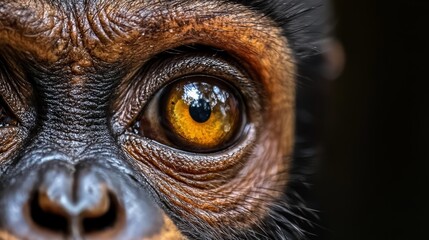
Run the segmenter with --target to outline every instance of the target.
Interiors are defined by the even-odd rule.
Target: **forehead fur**
[[[319,54],[324,50],[323,46],[333,31],[330,16],[330,6],[329,1],[325,0],[233,0],[223,0],[224,3],[238,3],[244,5],[253,10],[259,12],[273,20],[284,30],[284,33],[288,39],[291,47],[294,51],[295,57],[299,60],[306,57]],[[125,1],[103,0],[49,0],[51,4],[68,8],[76,8],[76,6],[83,7],[93,5],[113,4],[132,5],[140,1]],[[178,5],[191,2],[188,0],[171,0],[166,3],[174,5]],[[153,1],[143,0],[143,2],[154,4],[160,1]],[[215,1],[218,3],[221,1]]]

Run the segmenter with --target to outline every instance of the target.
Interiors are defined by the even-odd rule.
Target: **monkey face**
[[[294,143],[295,101],[295,84],[300,53],[315,44],[301,45],[309,39],[287,37],[286,28],[261,10],[238,2],[214,1],[15,1],[1,0],[0,8],[0,239],[170,239],[193,238],[197,239],[284,238],[303,234],[286,217],[289,205],[284,201],[285,191],[291,179],[290,173]],[[310,4],[304,1],[300,7],[288,6],[289,13],[308,8]],[[297,27],[296,20],[290,17],[289,28]],[[275,8],[277,4],[267,4],[266,8]]]

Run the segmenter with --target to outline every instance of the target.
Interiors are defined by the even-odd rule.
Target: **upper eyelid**
[[[250,77],[245,70],[241,68],[235,63],[229,62],[221,58],[214,58],[211,54],[185,53],[184,55],[172,56],[178,61],[171,61],[163,57],[154,60],[154,62],[149,62],[143,67],[129,80],[124,83],[129,86],[119,95],[125,96],[117,98],[129,102],[129,98],[132,94],[137,102],[131,103],[134,106],[139,105],[136,107],[127,107],[133,112],[122,113],[122,116],[127,116],[126,119],[119,119],[118,116],[113,117],[114,121],[121,121],[120,125],[129,127],[140,112],[155,93],[165,85],[174,80],[185,75],[192,74],[210,74],[225,79],[235,86],[246,95],[255,96],[260,95],[255,83],[256,80]],[[121,111],[126,110],[125,105],[114,110]],[[259,103],[253,103],[252,106],[257,106]],[[255,99],[250,99],[250,101],[255,101]]]

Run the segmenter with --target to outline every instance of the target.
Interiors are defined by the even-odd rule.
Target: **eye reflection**
[[[183,86],[184,90],[183,92],[182,99],[189,107],[189,111],[192,118],[197,122],[201,123],[206,122],[209,118],[211,114],[212,109],[215,109],[217,105],[219,110],[225,115],[230,111],[230,105],[219,105],[221,104],[225,104],[227,99],[230,97],[227,91],[221,91],[218,86],[203,82],[193,82],[195,83],[190,83]],[[179,91],[181,89],[175,89]]]
[[[211,112],[211,108],[210,103],[203,99],[199,99],[197,100],[192,101],[189,107],[189,112],[193,120],[194,120],[199,123],[203,123],[210,119]]]
[[[214,148],[225,143],[230,139],[237,129],[241,119],[240,114],[239,99],[231,93],[232,91],[226,83],[210,81],[207,77],[195,77],[191,80],[176,83],[168,92],[166,96],[166,106],[164,110],[165,122],[166,128],[170,130],[168,136],[174,140],[178,141],[185,145],[196,148]]]

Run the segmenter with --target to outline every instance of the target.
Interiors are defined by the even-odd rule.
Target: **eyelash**
[[[221,51],[198,46],[191,47],[186,46],[177,49],[169,50],[154,57],[136,72],[130,80],[126,89],[127,93],[123,93],[126,103],[133,106],[129,107],[122,106],[125,112],[121,114],[124,118],[118,119],[126,129],[130,128],[143,109],[159,90],[170,84],[173,80],[190,74],[194,75],[198,74],[209,75],[223,79],[241,92],[245,103],[249,106],[248,110],[255,110],[259,111],[261,108],[261,102],[256,100],[263,96],[260,85],[257,79],[252,78],[248,71],[240,65],[236,59]],[[132,99],[130,101],[130,95],[132,95]]]
[[[127,88],[131,93],[123,95],[127,97],[131,96],[132,100],[126,98],[123,104],[132,105],[128,108],[128,112],[122,113],[122,116],[127,116],[127,118],[123,119],[126,132],[131,133],[137,136],[145,137],[148,134],[143,134],[137,130],[139,122],[142,116],[150,107],[153,112],[149,115],[156,116],[160,106],[148,107],[155,99],[159,98],[164,89],[178,79],[192,75],[208,75],[220,79],[238,91],[242,100],[245,119],[242,121],[253,122],[260,116],[254,117],[252,113],[260,113],[262,108],[260,99],[261,93],[257,79],[252,78],[248,70],[242,67],[234,57],[229,56],[226,52],[210,48],[197,46],[189,47],[185,46],[180,48],[167,51],[154,57],[149,61],[135,74]],[[174,148],[177,144],[169,144],[167,137],[163,137],[160,141],[166,143]],[[241,131],[245,132],[245,127],[240,127]]]
[[[209,75],[189,75],[176,80],[160,90],[146,105],[133,125],[132,130],[135,134],[155,140],[173,147],[195,152],[205,152],[218,151],[232,145],[244,134],[244,130],[247,120],[247,112],[239,91],[223,80]],[[200,103],[201,101],[208,105],[204,107]],[[204,115],[196,115],[196,111],[203,114]]]

